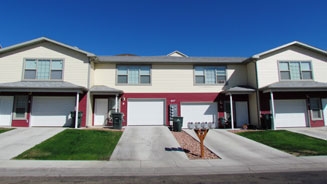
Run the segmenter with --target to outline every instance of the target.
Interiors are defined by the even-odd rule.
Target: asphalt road
[[[47,184],[64,183],[75,183],[82,184],[86,183],[90,184],[97,183],[123,184],[138,183],[149,183],[158,184],[167,183],[171,184],[178,183],[187,183],[191,184],[200,183],[243,183],[241,184],[263,183],[267,184],[272,183],[292,183],[300,184],[304,183],[317,184],[327,184],[327,171],[317,171],[315,172],[299,172],[277,173],[240,174],[222,175],[213,175],[191,176],[139,176],[121,177],[117,176],[113,177],[101,177],[97,176],[87,177],[23,177],[0,177],[0,183],[13,184],[45,183]]]

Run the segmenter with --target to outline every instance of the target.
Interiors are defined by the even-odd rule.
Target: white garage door
[[[136,100],[130,99],[128,100],[127,115],[127,124],[130,125],[164,125],[165,115],[164,104],[165,106],[164,100],[159,99],[157,100]]]
[[[306,103],[305,100],[276,100],[274,101],[275,105],[275,111],[276,115],[275,120],[275,126],[278,127],[306,127],[307,123]]]
[[[10,126],[11,124],[12,117],[13,103],[13,96],[0,96],[0,126]]]
[[[70,113],[72,111],[74,111],[75,107],[75,97],[50,97],[37,96],[33,97],[32,107],[31,118],[31,126],[70,126],[72,122],[71,120]]]
[[[183,128],[187,128],[187,123],[190,122],[213,122],[217,125],[218,118],[217,117],[218,112],[217,107],[217,103],[184,103],[182,104],[181,105],[181,115],[183,118]]]

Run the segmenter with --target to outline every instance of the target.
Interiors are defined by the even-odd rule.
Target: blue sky
[[[0,7],[0,44],[4,47],[44,36],[69,45],[75,46],[98,55],[114,55],[122,53],[130,53],[143,56],[162,55],[178,50],[190,56],[237,56],[248,57],[267,50],[295,40],[323,49],[327,51],[327,1],[323,0],[79,0],[2,0]]]

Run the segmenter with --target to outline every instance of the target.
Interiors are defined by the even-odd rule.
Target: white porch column
[[[275,130],[276,129],[274,121],[275,117],[275,113],[274,98],[273,93],[274,92],[270,91],[271,105],[270,103],[271,107],[272,117],[272,122],[271,122],[273,126],[272,129]]]
[[[116,94],[115,99],[115,112],[118,112],[118,94]]]
[[[234,129],[234,125],[233,112],[233,105],[232,94],[230,94],[230,106],[231,120],[231,128]]]
[[[78,126],[78,119],[79,105],[79,94],[77,91],[76,98],[75,115],[75,130]]]

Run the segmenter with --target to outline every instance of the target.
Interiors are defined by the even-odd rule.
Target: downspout
[[[115,99],[115,111],[117,114],[118,110],[118,94],[116,94]]]
[[[276,129],[274,121],[275,117],[275,111],[274,98],[273,93],[274,92],[270,91],[271,105],[272,117],[271,121],[272,127],[271,127],[274,131]]]
[[[75,115],[75,129],[78,128],[78,122],[79,116],[78,118],[79,110],[79,92],[77,92],[76,96],[76,100]]]
[[[233,104],[232,95],[230,92],[230,104],[231,118],[231,127],[233,131],[234,129],[234,125],[233,110]]]

